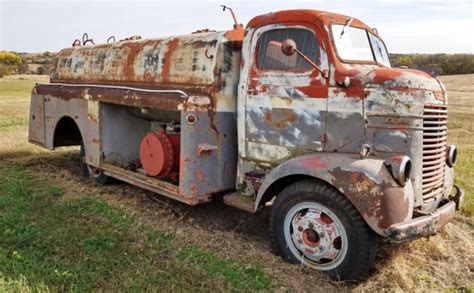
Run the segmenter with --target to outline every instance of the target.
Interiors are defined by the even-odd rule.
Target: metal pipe
[[[179,94],[183,97],[189,97],[189,95],[183,91],[181,90],[157,90],[138,88],[123,86],[110,86],[104,85],[82,84],[75,84],[53,83],[36,83],[36,85],[46,85],[50,86],[52,85],[56,86],[69,87],[80,87],[101,88],[118,89],[122,90],[135,91],[143,92],[156,93],[173,94],[171,93]]]

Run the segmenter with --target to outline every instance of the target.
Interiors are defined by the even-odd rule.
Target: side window
[[[310,64],[297,54],[290,56],[286,56],[281,50],[280,43],[287,39],[292,39],[296,44],[297,49],[310,58],[314,63],[318,64],[319,45],[314,33],[307,29],[295,28],[289,29],[278,29],[268,31],[262,34],[259,40],[258,48],[257,67],[264,70],[309,70],[313,68]]]

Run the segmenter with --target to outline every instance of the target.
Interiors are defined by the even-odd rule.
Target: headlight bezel
[[[390,172],[392,176],[395,180],[400,186],[404,187],[411,178],[412,174],[412,164],[411,159],[407,156],[404,155],[392,157],[386,160],[385,164],[387,168]]]
[[[446,150],[446,160],[447,164],[450,168],[454,167],[457,161],[457,155],[458,157],[457,148],[455,145],[449,145]]]

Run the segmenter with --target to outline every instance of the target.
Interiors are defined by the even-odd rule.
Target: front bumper
[[[413,240],[422,237],[427,237],[433,235],[454,218],[457,209],[458,211],[464,199],[464,192],[457,186],[455,186],[456,194],[449,199],[444,200],[437,209],[430,214],[412,219],[406,222],[395,224],[384,230],[390,241],[397,242],[403,242]]]

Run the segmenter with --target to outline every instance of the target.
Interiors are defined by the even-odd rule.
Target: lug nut
[[[314,225],[311,221],[308,226],[310,227],[308,228],[313,228],[314,226]]]
[[[303,227],[301,226],[299,226],[298,229],[301,233],[303,231]]]

